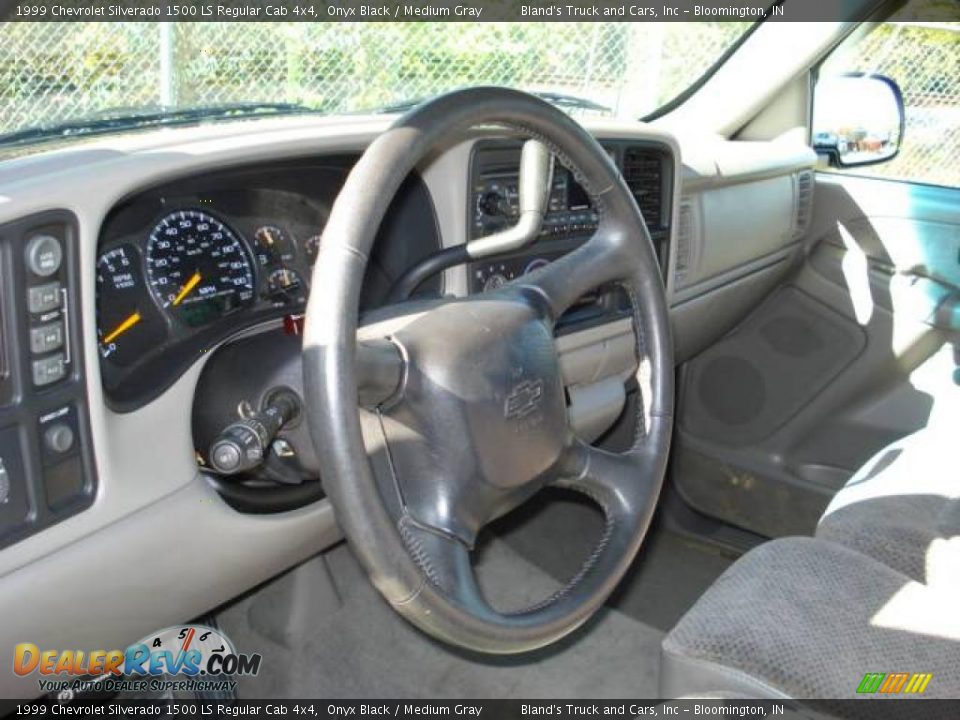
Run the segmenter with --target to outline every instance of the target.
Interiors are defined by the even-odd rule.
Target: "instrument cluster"
[[[314,226],[305,226],[311,234],[301,240],[284,224],[264,219],[248,236],[211,211],[184,207],[161,216],[144,242],[123,242],[102,251],[97,261],[98,327],[100,358],[120,366],[131,365],[160,345],[169,334],[189,334],[194,329],[206,327],[233,314],[255,306],[295,309],[306,302],[310,268],[316,255],[323,218],[320,209]]]
[[[142,406],[169,386],[190,363],[228,337],[265,322],[303,313],[313,267],[328,214],[350,167],[350,159],[321,166],[286,166],[229,171],[198,177],[148,190],[118,205],[103,225],[96,268],[97,328],[102,381],[109,400],[117,411]],[[407,217],[434,219],[428,194],[419,178],[411,178],[398,195],[384,226],[395,216],[401,220],[381,229],[380,254],[371,258],[372,274],[365,300],[374,305],[413,258],[431,253],[440,243],[435,226],[421,227]],[[402,241],[389,238],[402,229],[416,235],[416,242],[403,253],[389,247]]]

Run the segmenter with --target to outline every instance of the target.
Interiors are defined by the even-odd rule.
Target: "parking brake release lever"
[[[223,430],[210,446],[208,460],[214,470],[223,475],[231,475],[248,471],[262,464],[267,450],[280,430],[300,413],[300,400],[291,390],[281,389],[270,394],[261,411],[228,426]]]

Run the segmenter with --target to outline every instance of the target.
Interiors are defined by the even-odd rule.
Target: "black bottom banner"
[[[960,700],[882,700],[865,698],[856,700],[816,701],[767,701],[731,699],[698,699],[663,701],[621,700],[588,701],[498,700],[431,701],[391,700],[367,701],[337,700],[211,700],[181,701],[77,700],[66,702],[50,700],[27,702],[0,699],[0,718],[91,717],[232,718],[399,718],[411,720],[428,717],[471,718],[523,718],[544,717],[553,720],[576,720],[584,718],[712,717],[719,718],[817,718],[840,717],[885,718],[960,718]]]

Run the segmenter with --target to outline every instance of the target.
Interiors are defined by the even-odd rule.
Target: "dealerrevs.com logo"
[[[237,653],[231,641],[219,630],[201,625],[171,626],[122,650],[74,650],[42,649],[30,642],[19,643],[14,649],[13,671],[20,676],[39,674],[39,689],[43,692],[82,691],[94,688],[111,691],[157,691],[161,690],[196,691],[234,690],[236,683],[231,676],[257,675],[262,661],[262,655]]]

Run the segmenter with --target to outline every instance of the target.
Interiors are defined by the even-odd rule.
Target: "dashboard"
[[[468,269],[471,292],[479,292],[496,287],[553,260],[577,246],[597,229],[598,218],[588,195],[577,181],[573,170],[558,163],[554,171],[547,210],[535,249],[484,262],[471,263]],[[674,158],[670,148],[662,143],[618,140],[607,140],[601,145],[619,168],[644,217],[665,279],[668,268],[672,207]],[[518,217],[518,176],[521,142],[514,140],[480,140],[473,148],[470,166],[467,230],[469,240],[484,237],[508,228]]]
[[[330,209],[356,156],[344,156],[237,168],[190,177],[151,187],[126,197],[111,210],[101,229],[96,266],[96,316],[101,382],[113,409],[127,413],[157,398],[192,362],[230,337],[269,322],[286,319],[288,331],[305,307],[314,260]],[[495,288],[580,246],[597,228],[597,215],[571,169],[557,164],[541,233],[534,244],[520,251],[465,265],[470,294]],[[395,282],[409,268],[442,248],[433,198],[416,172],[407,180],[393,202],[375,246],[364,285],[361,312],[384,305]],[[508,228],[517,218],[517,179],[522,142],[510,139],[488,139],[475,142],[470,157],[465,235],[472,240]],[[622,170],[648,223],[662,269],[666,274],[669,254],[673,157],[667,146],[657,143],[610,141],[603,146]],[[589,322],[609,321],[628,314],[625,299],[602,289],[583,299],[561,323],[563,333]],[[442,290],[442,275],[435,275],[416,289],[418,297],[437,297]]]
[[[179,179],[132,192],[112,208],[101,228],[96,265],[96,321],[101,384],[112,410],[128,414],[152,402],[201,357],[207,357],[193,400],[192,429],[197,461],[223,497],[241,512],[285,512],[323,497],[322,478],[317,482],[318,461],[304,424],[288,422],[262,443],[258,415],[280,394],[289,397],[293,414],[302,404],[299,329],[323,232],[332,207],[356,155],[238,167]],[[621,289],[612,285],[592,290],[557,321],[557,334],[568,385],[575,386],[567,401],[571,424],[589,440],[611,426],[628,399],[623,381],[634,363],[629,301]],[[363,286],[360,314],[408,297],[398,297],[398,281],[415,266],[442,254],[443,245],[433,197],[418,172],[413,172],[395,196],[374,245]],[[469,295],[494,289],[575,249],[595,232],[599,218],[573,170],[557,162],[553,171],[547,209],[538,238],[522,250],[448,268],[447,273],[466,273]],[[466,178],[458,184],[467,189],[465,236],[474,240],[509,228],[518,218],[518,179],[522,140],[490,137],[473,144]],[[603,146],[622,171],[648,223],[663,273],[667,270],[672,209],[674,155],[665,143],[613,140]],[[438,298],[445,286],[439,270],[413,288],[414,299]],[[565,353],[564,345],[591,328],[602,328],[591,344]],[[249,468],[240,459],[249,449],[261,460]],[[253,423],[251,430],[237,429],[238,423]],[[591,349],[600,349],[595,359],[586,359]],[[229,470],[220,460],[232,457]]]
[[[472,294],[494,289],[555,260],[579,246],[594,233],[598,225],[598,217],[590,198],[577,180],[575,172],[558,162],[554,167],[546,212],[539,235],[534,243],[518,251],[465,264],[466,291]],[[650,232],[665,284],[668,278],[676,156],[667,142],[610,139],[602,141],[602,146],[623,175],[640,208]],[[522,142],[514,139],[480,139],[470,149],[467,185],[465,237],[468,241],[486,237],[510,227],[518,218],[518,174]],[[618,287],[595,288],[558,320],[557,334],[561,336],[582,332],[591,326],[608,325],[618,320],[629,322],[629,301]],[[573,396],[567,411],[576,427],[578,398]],[[624,342],[626,336],[618,335],[618,343]],[[626,363],[623,355],[615,365]],[[619,407],[619,400],[609,407]]]
[[[198,464],[198,399],[230,358],[243,381],[297,382],[299,341],[284,322],[302,313],[310,281],[314,242],[353,162],[390,123],[390,117],[264,120],[117,137],[5,162],[0,174],[0,495],[0,571],[6,584],[0,612],[11,621],[3,626],[51,647],[111,646],[200,614],[340,539],[331,504],[322,499],[283,512],[251,514],[229,505]],[[729,328],[803,249],[797,231],[801,176],[815,161],[807,147],[771,143],[684,144],[685,160],[673,135],[646,124],[585,122],[625,175],[655,239],[681,359]],[[361,304],[371,314],[385,304],[398,277],[425,258],[509,223],[516,140],[486,135],[457,142],[417,169],[394,200],[372,252]],[[608,431],[624,406],[622,376],[634,357],[630,321],[599,295],[587,301],[556,340],[576,431],[589,439]],[[577,192],[574,175],[558,174],[547,231],[523,252],[447,269],[417,289],[423,297],[467,294],[518,275],[573,248],[591,234],[592,211]],[[28,245],[42,235],[56,235],[63,252],[59,268],[49,276],[26,265]],[[46,446],[47,429],[71,429],[74,441],[62,454]],[[89,607],[101,607],[104,595],[117,598],[109,623],[91,622]],[[30,292],[56,307],[33,314],[26,305]],[[286,363],[287,375],[269,377],[265,359]],[[111,558],[90,583],[89,557]],[[191,592],[171,597],[166,590],[171,577]],[[63,320],[63,346],[45,331]],[[245,352],[253,342],[264,348],[256,358]]]

